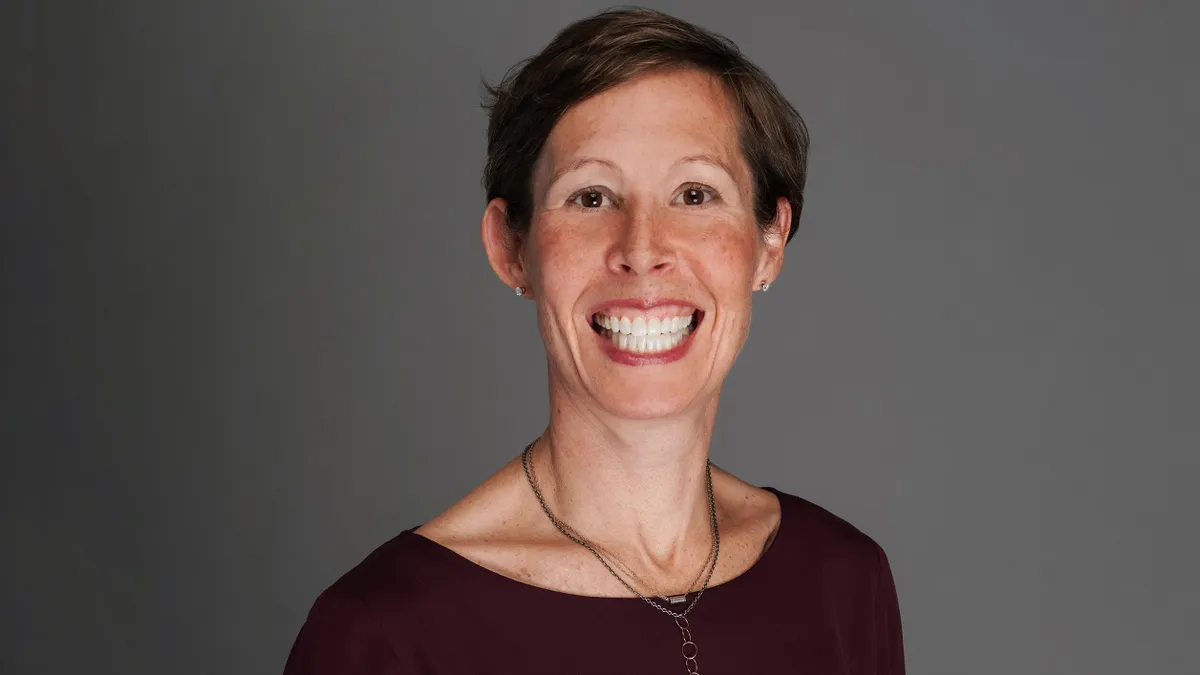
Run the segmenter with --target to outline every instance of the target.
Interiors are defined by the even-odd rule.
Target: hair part
[[[589,98],[643,75],[672,70],[696,69],[714,75],[728,91],[739,119],[741,150],[753,176],[753,199],[756,222],[765,229],[777,218],[778,198],[785,197],[792,207],[788,241],[795,235],[803,204],[809,137],[805,122],[766,73],[743,56],[735,44],[723,36],[655,10],[636,8],[608,10],[566,26],[540,53],[515,65],[495,86],[484,83],[488,94],[483,104],[489,113],[488,152],[483,181],[488,200],[503,198],[507,203],[508,226],[515,234],[524,235],[532,224],[533,202],[532,186],[534,167],[553,128],[569,108]]]

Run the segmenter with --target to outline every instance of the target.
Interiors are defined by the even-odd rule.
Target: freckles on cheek
[[[540,269],[543,284],[552,288],[566,284],[570,285],[570,279],[579,274],[583,264],[583,248],[576,239],[563,231],[546,228],[550,231],[545,232],[538,242],[538,265]]]
[[[714,263],[724,268],[729,273],[724,276],[729,284],[743,285],[753,273],[754,248],[752,244],[747,245],[743,238],[727,238],[721,239],[716,248],[716,257]]]

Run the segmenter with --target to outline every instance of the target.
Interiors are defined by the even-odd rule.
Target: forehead
[[[607,90],[570,108],[551,131],[540,163],[549,173],[581,156],[603,157],[619,165],[645,160],[652,164],[673,162],[680,157],[708,154],[718,156],[734,167],[742,167],[737,115],[730,96],[717,78],[707,73],[685,70],[644,75]]]

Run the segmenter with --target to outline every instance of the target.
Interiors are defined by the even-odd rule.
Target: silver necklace
[[[643,594],[628,583],[612,567],[598,550],[598,546],[589,541],[568,525],[557,518],[550,509],[535,478],[530,457],[535,441],[526,446],[522,454],[522,464],[529,483],[541,507],[551,522],[567,538],[589,550],[606,569],[613,576],[626,588],[648,604],[674,619],[676,626],[680,629],[683,642],[681,652],[689,675],[698,675],[697,657],[698,651],[690,631],[690,624],[687,617],[707,588],[716,566],[719,553],[719,528],[716,513],[711,471],[711,462],[706,462],[706,482],[713,542],[710,565],[703,584],[693,600],[680,612],[669,609]],[[677,604],[686,599],[686,593],[682,596],[671,597],[660,596],[666,603]],[[617,560],[623,568],[628,568]]]
[[[716,553],[716,547],[720,537],[712,537],[710,549],[697,574],[687,586],[682,594],[665,594],[643,579],[631,568],[600,544],[588,539],[568,524],[555,518],[559,527],[568,531],[568,535],[588,542],[609,562],[615,565],[643,588],[650,591],[644,595],[653,595],[669,605],[675,605],[686,602],[688,596],[698,585],[708,569]],[[536,471],[531,462],[527,476],[536,494],[541,494],[540,485],[536,475]]]

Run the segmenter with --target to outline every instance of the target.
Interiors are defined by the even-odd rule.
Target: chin
[[[615,417],[631,420],[647,420],[671,418],[686,412],[694,407],[697,399],[697,392],[684,393],[683,388],[675,388],[676,392],[670,392],[671,388],[619,383],[611,383],[594,393],[594,398],[602,409]],[[635,389],[637,393],[630,393],[631,388]]]
[[[643,421],[672,418],[678,416],[688,408],[684,405],[672,405],[656,402],[641,406],[622,404],[618,407],[614,406],[605,406],[610,414],[621,419]]]

